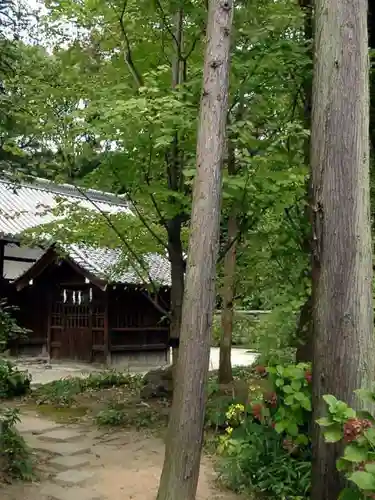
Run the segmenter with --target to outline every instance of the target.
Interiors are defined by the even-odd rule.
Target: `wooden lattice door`
[[[92,290],[90,286],[83,285],[79,286],[62,287],[59,294],[59,300],[54,303],[53,308],[56,312],[52,316],[52,332],[56,331],[51,343],[53,348],[55,343],[58,348],[57,353],[53,356],[62,359],[70,359],[84,361],[91,361],[93,340],[92,335]]]

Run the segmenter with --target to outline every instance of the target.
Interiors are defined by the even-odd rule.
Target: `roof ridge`
[[[120,206],[130,208],[130,205],[128,201],[113,193],[106,192],[80,186],[78,187],[72,184],[62,183],[57,183],[43,178],[28,176],[31,181],[20,180],[19,183],[20,187],[24,187],[37,190],[42,190],[51,193],[75,197],[81,199],[87,199],[80,191],[84,191],[87,196],[94,201],[101,201]],[[18,182],[5,178],[0,178],[0,183],[17,186]]]

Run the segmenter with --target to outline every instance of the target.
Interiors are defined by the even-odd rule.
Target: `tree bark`
[[[170,311],[171,315],[170,330],[170,337],[176,345],[173,347],[172,364],[173,380],[175,373],[179,350],[178,346],[180,334],[183,295],[184,293],[184,283],[185,275],[183,249],[181,238],[182,219],[181,214],[178,214],[167,222],[168,244],[168,252],[171,265],[171,298]],[[183,11],[180,7],[174,15],[174,36],[173,41],[174,51],[172,63],[172,89],[176,89],[177,86],[181,84],[183,76],[182,71],[182,62],[181,58],[183,31]],[[168,185],[169,189],[179,192],[183,189],[182,178],[182,169],[178,132],[176,131],[172,142],[170,154],[167,160]],[[174,204],[174,200],[171,196],[170,202]]]
[[[233,327],[233,318],[234,314],[233,310],[234,304],[236,276],[235,274],[236,268],[237,232],[238,234],[237,214],[235,208],[233,207],[228,219],[228,243],[229,249],[226,253],[224,259],[224,281],[222,291],[221,335],[220,343],[219,366],[219,370],[218,377],[219,383],[224,384],[230,383],[233,379],[231,359],[231,354]]]
[[[180,338],[180,348],[174,394],[167,436],[165,458],[157,500],[194,500],[196,495],[203,438],[203,427],[210,348],[210,336],[215,298],[215,281],[220,217],[222,165],[224,150],[228,102],[230,35],[233,13],[233,0],[211,0],[209,6],[206,49],[204,67],[204,75],[197,148],[197,169],[194,188],[185,293],[184,297]]]
[[[308,50],[309,64],[305,74],[303,85],[304,96],[303,119],[305,129],[310,131],[311,127],[312,84],[312,61],[313,57],[312,42],[313,37],[312,16],[312,0],[300,0],[300,7],[304,15],[304,35]],[[312,314],[313,308],[312,304],[314,299],[310,294],[301,309],[297,330],[297,337],[298,341],[296,353],[296,362],[312,362],[313,323]],[[306,182],[306,198],[307,202],[305,206],[304,215],[305,221],[312,225],[312,189],[311,176],[310,153],[310,138],[308,135],[304,141],[304,158],[305,164],[308,168],[308,176]],[[311,257],[312,241],[310,229],[304,236],[302,247],[303,251],[309,255],[312,269],[311,274],[311,280],[315,279],[316,273],[314,268],[315,262]],[[303,279],[305,275],[305,269],[301,277]]]
[[[325,413],[325,405],[322,400],[323,394],[331,394],[355,407],[358,403],[353,391],[370,383],[374,377],[374,353],[372,275],[372,257],[370,223],[369,182],[369,98],[368,85],[369,75],[367,31],[367,2],[363,0],[315,0],[315,48],[311,148],[314,225],[313,229],[314,257],[319,271],[315,285],[313,369],[313,395],[314,421]],[[315,424],[313,436],[312,500],[337,500],[341,486],[335,463],[340,448],[324,443],[319,427]]]

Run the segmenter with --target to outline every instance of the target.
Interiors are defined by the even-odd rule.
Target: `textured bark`
[[[313,337],[312,306],[312,296],[310,295],[305,302],[301,308],[297,330],[298,339],[298,343],[296,351],[296,363],[305,362],[312,362],[312,343]]]
[[[315,48],[311,150],[311,158],[314,201],[314,256],[319,270],[315,287],[313,369],[313,398],[314,420],[326,412],[322,398],[323,394],[331,394],[355,407],[358,403],[352,391],[368,384],[374,377],[374,349],[372,283],[372,257],[370,223],[369,182],[369,122],[367,12],[367,2],[363,0],[315,0]],[[313,435],[313,457],[312,500],[337,500],[341,485],[335,462],[340,448],[324,443],[319,427],[315,424]]]
[[[210,337],[215,296],[215,280],[219,230],[221,195],[221,174],[225,140],[226,119],[228,103],[230,36],[233,12],[232,0],[212,0],[209,5],[207,39],[204,67],[203,94],[201,100],[200,120],[197,149],[197,169],[194,188],[186,281],[180,337],[180,347],[174,395],[167,436],[165,458],[157,499],[162,500],[194,500],[196,495],[203,437],[203,428],[210,346]]]
[[[304,29],[305,43],[307,44],[309,60],[309,65],[305,73],[303,85],[304,96],[303,119],[305,130],[311,130],[312,84],[312,61],[313,57],[312,44],[313,35],[312,20],[312,0],[300,0],[300,6],[304,15]],[[296,335],[298,340],[296,355],[296,362],[312,362],[313,323],[312,314],[313,309],[312,305],[313,301],[313,297],[309,296],[301,309]],[[304,215],[306,223],[308,221],[312,226],[312,212],[311,208],[312,202],[312,189],[311,176],[310,153],[310,138],[308,135],[304,141],[304,158],[305,164],[308,168],[308,176],[306,182],[306,202]],[[309,255],[311,264],[311,278],[313,281],[316,275],[315,268],[315,261],[311,257],[312,244],[311,231],[310,229],[304,236],[302,247],[303,251]],[[302,274],[301,279],[305,278],[305,269]]]
[[[234,305],[236,274],[235,276],[236,267],[236,261],[237,239],[238,228],[236,211],[233,207],[228,219],[228,243],[229,249],[226,253],[224,259],[224,281],[222,289],[222,302],[221,325],[220,353],[219,358],[219,368],[218,379],[220,384],[225,384],[230,383],[233,379],[231,359],[231,354],[233,327]]]
[[[170,328],[170,338],[178,340],[180,335],[183,296],[184,292],[184,267],[183,248],[181,239],[182,219],[182,214],[178,214],[167,222],[168,244],[168,252],[171,265],[171,294],[170,313],[171,317]],[[183,12],[180,8],[174,16],[174,49],[172,65],[172,88],[174,89],[182,83],[182,62],[181,58],[183,31]],[[179,141],[178,132],[175,133],[171,147],[170,155],[167,160],[168,180],[168,188],[174,191],[179,191],[183,188],[182,181],[182,166],[181,155],[179,149]],[[178,347],[174,347],[172,359],[173,367],[173,373],[175,372],[178,356]],[[169,202],[174,203],[172,196]]]

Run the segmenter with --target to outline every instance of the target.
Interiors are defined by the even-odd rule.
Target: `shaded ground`
[[[14,484],[0,487],[0,500],[155,500],[164,454],[164,445],[162,440],[150,434],[133,430],[107,433],[99,431],[88,425],[55,424],[48,420],[30,413],[23,416],[20,428],[28,443],[36,452],[36,458],[38,465],[39,482],[29,485]],[[202,461],[197,500],[239,500],[238,496],[230,492],[221,490],[215,482],[215,476],[211,460],[206,457]]]

